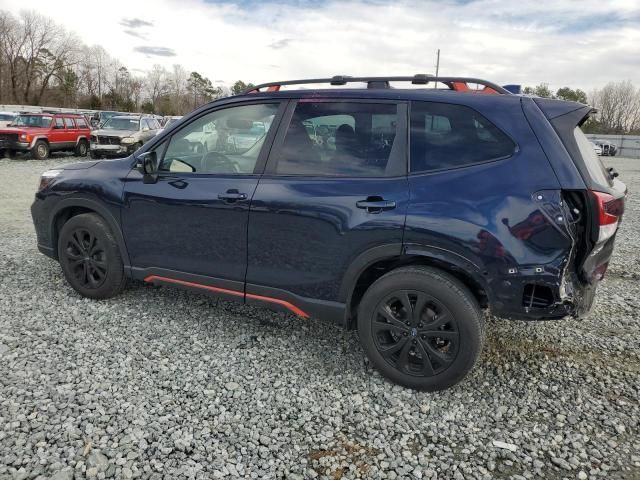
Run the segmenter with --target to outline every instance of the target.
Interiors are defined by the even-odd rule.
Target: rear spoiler
[[[597,112],[596,108],[577,102],[560,100],[543,98],[533,98],[535,102],[544,114],[555,126],[557,122],[561,122],[572,129],[576,126],[581,126],[587,119],[590,114]]]

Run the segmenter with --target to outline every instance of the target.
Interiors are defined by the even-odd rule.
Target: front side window
[[[282,144],[275,155],[277,161],[274,173],[284,175],[341,176],[372,177],[387,176],[391,174],[392,166],[402,161],[403,149],[400,137],[396,141],[398,124],[398,105],[348,102],[300,102],[296,107]]]
[[[12,124],[18,126],[31,127],[42,128],[46,128],[50,126],[52,121],[53,117],[49,116],[37,115],[19,115]]]
[[[159,169],[166,172],[186,172],[210,174],[252,174],[264,142],[277,112],[278,104],[277,103],[238,106],[209,113],[191,122],[172,135]]]
[[[65,124],[67,129],[75,129],[75,125],[73,121],[73,119],[66,117],[64,119]]]
[[[56,117],[55,122],[55,127],[61,129],[65,128],[64,127],[64,122],[62,118],[58,117]]]
[[[431,102],[413,102],[411,106],[410,145],[410,172],[424,172],[461,167],[507,157],[515,153],[516,145],[508,136],[476,111],[466,106]]]

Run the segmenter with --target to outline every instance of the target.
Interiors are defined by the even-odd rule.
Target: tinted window
[[[452,168],[503,158],[513,154],[516,147],[512,140],[484,117],[471,108],[459,105],[425,102],[413,102],[411,109],[411,142],[410,150],[411,172],[419,172]]]
[[[75,129],[75,125],[73,119],[65,117],[64,120],[65,124],[68,129]]]
[[[76,121],[78,128],[87,128],[87,124],[84,118],[80,117],[75,119],[77,120]]]
[[[344,176],[363,176],[367,177],[382,176],[389,174],[388,166],[397,165],[397,161],[402,162],[403,150],[402,141],[396,141],[398,118],[397,105],[338,102],[302,102],[297,105],[285,135],[284,142],[275,155],[276,160],[275,173],[287,175]]]
[[[611,185],[609,176],[605,170],[603,165],[595,150],[593,145],[584,134],[579,127],[575,127],[574,132],[574,136],[581,156],[592,180],[596,183],[603,186],[607,186]]]
[[[173,134],[160,165],[161,171],[230,174],[249,174],[253,173],[256,162],[267,134],[270,128],[278,108],[278,104],[265,104],[261,105],[249,105],[230,108],[213,112],[196,119]],[[261,128],[254,128],[257,124]]]

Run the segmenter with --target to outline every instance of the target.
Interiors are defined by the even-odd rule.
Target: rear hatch
[[[592,285],[604,277],[611,256],[616,233],[622,219],[625,198],[627,190],[626,185],[617,179],[617,173],[613,168],[606,169],[589,141],[580,128],[583,123],[595,112],[594,108],[578,103],[536,98],[536,102],[555,130],[578,170],[587,188],[583,190],[563,190],[563,197],[567,205],[567,214],[571,220],[576,240],[575,271],[583,282]]]

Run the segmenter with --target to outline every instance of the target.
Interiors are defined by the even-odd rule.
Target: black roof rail
[[[348,83],[367,83],[368,88],[390,88],[390,82],[410,82],[415,85],[425,85],[438,82],[447,85],[451,90],[462,91],[475,91],[467,87],[461,88],[457,87],[461,85],[475,84],[484,86],[484,90],[480,90],[488,93],[511,94],[508,90],[492,82],[478,78],[449,76],[445,77],[437,77],[427,74],[417,74],[413,76],[391,76],[369,77],[356,77],[341,75],[327,78],[291,80],[265,83],[250,87],[243,92],[245,94],[254,93],[258,93],[263,89],[269,92],[279,91],[282,86],[314,84],[328,84],[334,86],[342,86]]]

